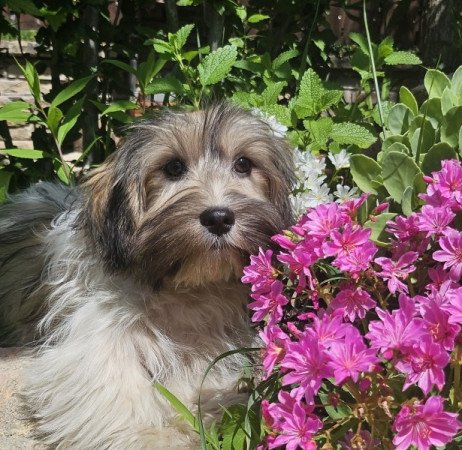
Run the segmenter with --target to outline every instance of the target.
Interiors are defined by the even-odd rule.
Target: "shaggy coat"
[[[266,123],[239,109],[222,103],[200,112],[167,112],[154,119],[136,123],[118,151],[74,190],[51,182],[37,184],[0,207],[0,309],[4,341],[37,343],[26,377],[25,400],[43,442],[53,448],[108,449],[198,448],[197,439],[180,421],[152,384],[161,383],[194,410],[200,383],[208,364],[223,352],[255,344],[246,314],[247,290],[238,281],[251,253],[270,244],[270,236],[289,224],[291,218],[288,198],[293,178],[292,155],[284,141],[276,137]],[[223,406],[240,400],[236,389],[244,358],[236,354],[221,361],[209,374],[203,387],[201,407],[209,418],[219,418]]]

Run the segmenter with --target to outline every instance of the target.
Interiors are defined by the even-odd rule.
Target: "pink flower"
[[[400,216],[396,216],[393,221],[388,221],[386,231],[394,235],[400,242],[407,241],[415,237],[420,232],[418,225],[418,219],[416,214],[412,214],[408,217]]]
[[[265,293],[270,291],[272,285],[276,278],[276,273],[271,261],[273,253],[271,249],[264,252],[260,247],[258,256],[254,255],[250,256],[251,264],[244,268],[244,276],[240,279],[244,283],[250,283],[252,284],[251,288],[252,292],[260,292]]]
[[[377,248],[373,242],[367,240],[364,244],[353,249],[349,254],[338,257],[331,263],[343,271],[349,272],[355,280],[359,277],[359,273],[368,269],[377,251]]]
[[[287,351],[285,356],[281,363],[281,368],[290,370],[282,379],[283,385],[292,384],[300,384],[301,389],[310,392],[317,393],[322,383],[322,379],[332,377],[333,371],[328,366],[329,357],[325,350],[308,333],[304,333],[298,342],[292,342],[287,345]]]
[[[334,370],[335,383],[341,383],[350,377],[353,381],[357,382],[361,372],[370,372],[379,361],[376,355],[376,350],[370,349],[365,345],[362,338],[356,328],[351,327],[347,331],[344,342],[339,343],[330,349],[329,354],[331,361],[327,364]]]
[[[333,256],[340,257],[345,256],[352,252],[357,247],[362,245],[368,241],[371,233],[371,229],[363,228],[358,225],[346,224],[341,232],[336,229],[331,232],[330,237],[331,240],[323,243],[322,247],[323,251],[326,256]]]
[[[312,324],[306,329],[306,334],[308,335],[323,348],[328,349],[332,346],[340,342],[344,339],[347,330],[350,326],[344,323],[343,323],[341,315],[330,315],[321,311],[318,317],[313,314],[309,314],[313,320]]]
[[[389,258],[384,257],[376,258],[374,261],[382,267],[382,272],[376,272],[376,275],[389,282],[387,284],[391,293],[395,293],[396,291],[403,292],[407,292],[407,286],[399,280],[406,279],[409,273],[414,272],[415,266],[411,264],[418,258],[418,253],[414,252],[407,252],[400,257],[398,261],[394,261]]]
[[[379,348],[386,359],[392,359],[394,350],[403,353],[407,353],[410,347],[422,337],[425,333],[423,322],[421,318],[415,318],[415,308],[411,300],[404,295],[400,295],[399,301],[400,303],[400,308],[391,312],[385,311],[376,307],[376,312],[381,320],[377,321],[371,321],[369,324],[369,331],[365,337],[370,340],[370,344],[372,348]]]
[[[313,407],[303,403],[287,392],[281,391],[278,396],[279,403],[270,404],[266,406],[265,418],[269,415],[272,428],[280,434],[268,442],[268,449],[272,449],[284,446],[285,449],[292,450],[302,449],[305,450],[316,450],[316,445],[313,438],[315,433],[322,428],[322,422],[312,413]]]
[[[407,375],[403,389],[406,389],[413,384],[417,384],[427,396],[435,384],[440,391],[443,388],[445,381],[444,369],[449,362],[450,358],[447,352],[439,344],[435,343],[429,335],[424,335],[419,342],[415,343],[409,351],[408,356],[395,364],[396,368]]]
[[[263,366],[266,378],[270,376],[274,368],[275,364],[279,363],[284,356],[286,347],[290,340],[289,336],[285,333],[276,325],[271,321],[259,334],[265,345],[263,361]]]
[[[420,231],[426,231],[428,236],[439,234],[443,233],[448,226],[452,221],[456,215],[448,208],[439,207],[435,207],[428,205],[424,205],[421,210],[418,214],[418,227]]]
[[[443,411],[443,398],[439,396],[430,396],[424,405],[417,402],[412,405],[404,405],[396,417],[393,426],[393,431],[396,433],[393,442],[397,450],[406,450],[412,445],[421,450],[429,450],[432,445],[438,447],[443,446],[451,441],[461,427],[462,424],[457,420],[457,413],[451,413]]]
[[[450,323],[462,325],[462,289],[461,287],[448,291],[447,296],[448,302],[441,306],[447,311],[449,315],[449,319],[448,319]]]
[[[349,319],[352,323],[357,317],[361,319],[365,317],[367,311],[376,306],[376,302],[372,298],[367,291],[364,290],[360,287],[356,288],[352,287],[348,287],[342,289],[335,297],[330,306],[334,309],[343,309],[343,317]]]
[[[341,213],[338,204],[334,202],[335,203],[322,204],[312,209],[307,215],[308,219],[303,226],[309,233],[310,236],[320,239],[324,239],[329,236],[332,231],[345,224],[350,219],[346,215]]]
[[[452,351],[454,347],[456,337],[460,330],[461,327],[452,322],[452,317],[450,317],[450,313],[452,313],[450,305],[447,307],[437,303],[433,300],[430,300],[422,305],[421,309],[425,327],[432,337],[434,341],[442,346],[446,351]]]
[[[254,310],[255,312],[252,317],[252,322],[258,322],[264,319],[268,315],[278,322],[282,317],[283,313],[282,307],[290,301],[282,294],[283,286],[282,282],[275,280],[271,286],[271,291],[266,294],[261,294],[256,292],[251,294],[252,298],[256,301],[249,303],[248,308]]]
[[[449,228],[438,241],[441,248],[433,253],[433,259],[440,262],[444,262],[444,269],[450,269],[451,277],[456,281],[460,280],[462,273],[462,233]]]
[[[310,288],[312,291],[314,289],[312,281],[312,275],[309,267],[318,259],[313,249],[304,243],[306,242],[301,242],[290,254],[284,253],[280,253],[277,258],[281,262],[287,265],[290,269],[293,275],[298,276],[298,289],[304,289],[307,284],[307,280]]]

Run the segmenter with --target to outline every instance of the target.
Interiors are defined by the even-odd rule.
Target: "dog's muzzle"
[[[200,222],[209,232],[218,236],[228,233],[231,229],[235,222],[235,216],[233,212],[228,208],[224,208],[218,207],[216,208],[210,208],[205,210],[200,214],[199,218]]]

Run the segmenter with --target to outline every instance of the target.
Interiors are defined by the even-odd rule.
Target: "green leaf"
[[[331,118],[327,117],[323,117],[316,120],[306,120],[303,122],[305,129],[309,132],[313,142],[310,145],[312,151],[327,150],[327,142],[331,134],[333,126],[333,122]]]
[[[442,122],[441,131],[441,141],[446,142],[450,145],[455,148],[458,146],[459,131],[462,126],[462,106],[458,106],[452,108],[447,112],[443,118]]]
[[[430,147],[435,143],[435,138],[436,136],[434,128],[429,120],[420,120],[421,127],[414,129],[410,130],[410,142],[412,153],[416,156],[418,148],[420,144],[420,154],[427,152]]]
[[[413,203],[414,191],[413,187],[408,186],[403,193],[402,204],[401,203],[403,213],[407,216],[411,215],[413,211]]]
[[[28,84],[30,90],[36,102],[39,103],[41,102],[40,82],[38,74],[34,66],[27,60],[25,66],[18,65],[24,76]]]
[[[54,136],[55,135],[56,135],[59,123],[61,120],[63,116],[63,114],[61,110],[52,104],[48,110],[47,119],[47,123],[48,127]]]
[[[290,60],[298,56],[299,55],[299,51],[294,49],[295,50],[290,50],[280,53],[274,60],[272,64],[272,67],[274,70],[279,68],[284,64]]]
[[[187,40],[195,25],[191,24],[187,24],[181,28],[175,33],[173,34],[169,34],[169,40],[171,44],[173,44],[178,51],[182,49],[186,43]]]
[[[382,145],[382,151],[386,151],[389,147],[395,143],[399,143],[404,145],[403,146],[407,147],[407,150],[405,152],[409,153],[410,149],[410,144],[408,139],[407,136],[401,135],[394,135],[387,137],[384,141]]]
[[[212,85],[221,81],[225,78],[230,71],[237,58],[237,49],[233,46],[227,46],[219,48],[208,55],[202,60],[198,67],[199,77],[202,86]]]
[[[377,194],[376,188],[373,182],[375,182],[380,178],[382,171],[382,167],[373,159],[364,155],[359,154],[351,155],[350,162],[350,171],[354,181],[361,191],[368,193]]]
[[[140,106],[138,104],[127,100],[119,100],[113,102],[104,109],[101,113],[102,116],[109,114],[114,112],[123,111],[134,109],[136,109]]]
[[[442,72],[438,70],[434,69],[429,69],[426,74],[424,78],[424,85],[430,98],[441,97],[443,92],[446,87],[450,87],[450,81],[448,77]]]
[[[387,126],[392,133],[401,135],[405,134],[408,130],[410,124],[413,117],[413,114],[410,108],[403,104],[399,103],[392,107],[388,116]]]
[[[354,32],[350,32],[348,35],[349,38],[358,45],[361,50],[365,55],[369,55],[369,50],[367,40],[365,36],[361,34]]]
[[[394,200],[401,203],[403,193],[408,186],[413,186],[414,177],[421,171],[412,158],[401,152],[390,151],[384,156],[382,164],[383,167],[382,172],[383,184]]]
[[[152,82],[146,86],[145,91],[146,95],[147,94],[168,93],[172,92],[180,94],[184,92],[184,88],[182,83],[175,76],[170,75],[165,77],[152,80]]]
[[[462,155],[462,127],[459,131],[458,147],[459,149],[459,155]]]
[[[369,220],[364,223],[364,227],[372,229],[371,236],[371,240],[381,245],[388,245],[389,241],[388,236],[385,230],[388,221],[392,220],[396,215],[395,213],[382,213],[376,216],[375,216],[373,220]]]
[[[456,159],[457,155],[454,149],[448,144],[444,142],[440,142],[432,146],[425,155],[421,165],[421,168],[425,175],[430,175],[432,172],[441,170],[441,161],[449,159]]]
[[[335,123],[332,128],[332,131],[330,136],[332,139],[340,144],[350,145],[352,144],[357,146],[361,148],[369,148],[377,139],[368,129],[361,125],[348,122],[341,123]]]
[[[27,122],[32,115],[29,109],[32,107],[29,103],[22,101],[14,101],[5,105],[0,108],[0,120],[6,120],[12,122],[19,123],[23,123]]]
[[[74,96],[83,90],[86,86],[90,80],[94,78],[94,74],[86,77],[76,80],[71,83],[58,94],[51,103],[51,107],[56,107]]]
[[[430,121],[432,125],[435,130],[440,128],[443,116],[441,105],[442,107],[441,100],[436,97],[427,100],[423,103],[420,109],[420,114],[427,117],[426,118]]]
[[[8,190],[11,178],[12,178],[13,173],[3,169],[1,169],[0,172],[0,204],[5,202],[7,198],[8,194]]]
[[[142,91],[145,91],[145,87],[149,84],[154,77],[160,71],[167,61],[165,58],[160,58],[156,60],[154,51],[150,51],[150,52],[146,61],[141,63],[138,67],[136,74],[138,80]]]
[[[410,90],[406,87],[405,86],[401,86],[399,92],[399,98],[401,103],[402,103],[410,109],[414,115],[417,115],[419,110],[417,102],[414,96]]]
[[[423,64],[419,57],[414,54],[410,52],[402,51],[394,51],[393,53],[384,58],[385,64],[390,65],[414,65]]]
[[[78,99],[75,104],[71,106],[64,116],[63,121],[58,130],[57,137],[58,143],[62,144],[67,134],[69,133],[76,123],[81,113],[82,108],[85,97]]]
[[[117,60],[109,59],[105,59],[101,62],[104,63],[108,63],[136,76],[136,69],[132,67],[128,64],[124,62]]]
[[[234,11],[241,21],[242,22],[244,22],[246,19],[247,15],[247,11],[245,7],[243,6],[238,6],[234,8]]]
[[[452,77],[451,84],[451,90],[455,97],[459,99],[462,94],[462,66],[460,66],[454,73]]]
[[[187,407],[172,393],[169,390],[158,383],[155,383],[154,386],[159,392],[170,404],[178,413],[181,417],[187,421],[193,428],[197,430],[197,422],[195,417]]]
[[[291,125],[291,113],[289,108],[283,105],[277,104],[271,104],[273,105],[263,106],[262,109],[265,112],[270,116],[275,116],[276,120],[281,124],[290,127]]]
[[[169,54],[173,53],[173,47],[171,44],[160,39],[153,39],[149,41],[153,44],[154,49],[157,53],[164,54]]]
[[[262,21],[266,20],[270,18],[270,16],[262,14],[253,14],[248,18],[248,22],[251,23],[258,23]]]
[[[223,437],[222,448],[223,450],[227,449],[238,450],[245,450],[245,446],[246,434],[243,428],[243,426],[246,414],[246,406],[241,404],[231,406],[226,409],[221,422],[220,430]]]
[[[300,83],[300,87],[299,94],[296,100],[294,109],[300,119],[309,116],[313,116],[321,112],[318,106],[324,90],[321,80],[317,74],[310,68],[304,73]]]
[[[38,159],[49,158],[53,157],[50,154],[44,151],[32,149],[0,149],[0,154],[2,154],[18,158],[37,160]]]
[[[64,165],[63,163],[60,159],[56,158],[53,161],[53,166],[55,170],[55,172],[59,179],[64,183],[68,185],[68,183],[69,185],[71,180],[69,179],[68,174],[71,174],[71,169],[69,165],[68,164],[64,162]],[[67,171],[63,168],[66,167]]]
[[[457,106],[455,103],[453,94],[450,88],[446,87],[443,91],[440,102],[442,114],[445,115],[453,106]],[[431,99],[434,100],[436,99]]]
[[[379,64],[383,63],[384,59],[395,51],[394,50],[393,46],[394,46],[393,38],[391,36],[387,36],[379,43],[377,52],[378,54],[378,62]]]
[[[279,94],[281,94],[282,90],[287,84],[284,80],[279,82],[270,82],[265,89],[261,94],[261,98],[264,105],[269,105],[277,103]]]

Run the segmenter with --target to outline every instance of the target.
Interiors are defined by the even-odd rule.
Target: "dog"
[[[255,344],[246,309],[248,291],[239,281],[250,254],[271,245],[271,236],[292,222],[289,194],[294,180],[292,153],[285,141],[274,134],[268,124],[250,113],[224,102],[194,112],[169,111],[134,124],[118,150],[74,188],[48,182],[38,183],[0,207],[0,297],[3,337],[9,336],[10,342],[34,342],[36,346],[30,366],[25,373],[24,398],[43,444],[53,448],[108,449],[199,448],[196,435],[182,426],[172,408],[152,385],[160,383],[195,411],[201,379],[211,361],[226,351]],[[244,359],[236,353],[215,365],[203,384],[201,407],[207,417],[218,419],[224,407],[243,398],[236,390]]]

